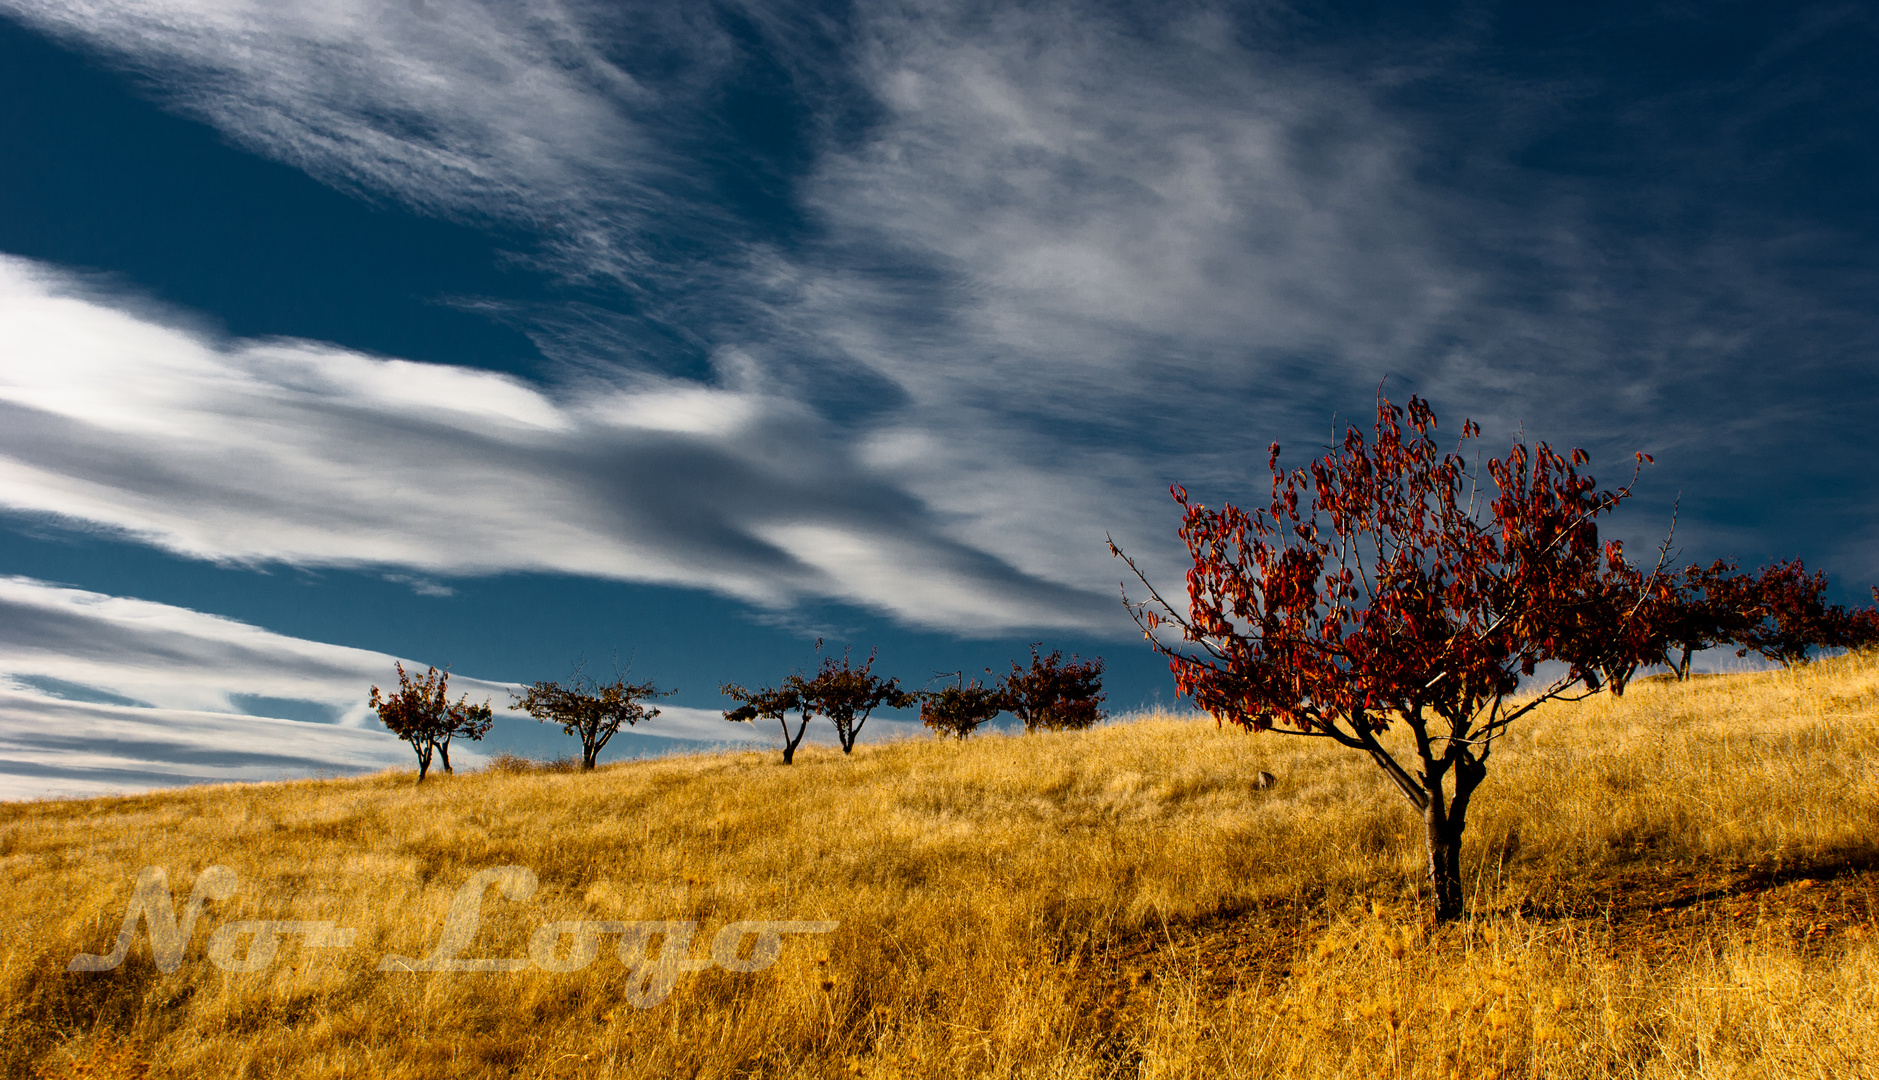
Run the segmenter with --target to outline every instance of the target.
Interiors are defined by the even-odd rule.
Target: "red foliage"
[[[833,657],[825,657],[817,674],[808,680],[792,674],[790,680],[805,705],[829,719],[835,727],[845,754],[851,753],[862,727],[874,709],[884,707],[897,709],[909,707],[916,699],[914,694],[901,690],[897,677],[883,679],[872,674],[871,670],[876,658],[874,653],[859,667],[852,666],[846,650],[839,662]]]
[[[1424,817],[1438,918],[1454,918],[1461,910],[1459,851],[1469,797],[1484,777],[1494,740],[1543,700],[1589,695],[1608,683],[1619,694],[1635,668],[1661,657],[1664,646],[1641,609],[1668,591],[1660,574],[1642,575],[1625,560],[1619,542],[1599,543],[1597,521],[1631,490],[1602,491],[1580,471],[1588,457],[1515,442],[1507,456],[1486,462],[1496,495],[1488,501],[1459,449],[1442,454],[1431,437],[1437,420],[1427,403],[1413,396],[1406,410],[1379,397],[1373,440],[1352,426],[1340,445],[1302,469],[1281,470],[1277,443],[1270,448],[1270,500],[1265,508],[1207,507],[1172,489],[1185,514],[1181,532],[1192,561],[1185,613],[1168,604],[1128,561],[1151,598],[1128,606],[1153,647],[1167,657],[1180,691],[1224,723],[1332,740],[1370,755]],[[1399,721],[1413,733],[1418,760],[1406,769],[1376,738]],[[1558,663],[1565,672],[1519,703],[1506,700],[1542,663]],[[1461,442],[1478,437],[1479,427],[1464,422]]]
[[[923,724],[938,734],[964,739],[1008,707],[1008,703],[1003,688],[984,686],[976,680],[969,685],[965,684],[962,672],[956,685],[943,687],[939,690],[922,692],[918,695],[921,703],[920,715]]]
[[[677,691],[660,689],[652,682],[626,683],[620,674],[612,684],[602,684],[586,676],[578,664],[567,685],[544,680],[527,686],[523,695],[512,695],[511,709],[525,711],[540,721],[560,724],[566,734],[577,736],[582,742],[582,770],[591,770],[596,767],[598,754],[623,725],[629,728],[658,716],[662,710],[642,704],[644,700],[669,696]]]
[[[720,692],[744,704],[723,714],[732,722],[749,722],[761,718],[780,721],[785,739],[784,764],[790,764],[813,714],[821,713],[835,726],[845,754],[850,753],[870,713],[879,707],[909,708],[919,697],[901,689],[896,678],[883,679],[872,675],[873,654],[859,667],[852,666],[846,651],[841,659],[825,657],[817,674],[809,679],[793,672],[780,687],[751,690],[736,684],[723,684]],[[792,736],[787,714],[792,711],[800,712],[800,722]]]
[[[1650,621],[1663,646],[1662,662],[1673,668],[1680,680],[1687,678],[1692,654],[1702,649],[1738,641],[1759,620],[1753,577],[1739,572],[1734,562],[1719,559],[1706,567],[1692,565],[1668,581],[1669,592],[1647,605]]]
[[[1851,611],[1841,605],[1826,604],[1824,596],[1828,583],[1825,572],[1808,574],[1800,558],[1764,566],[1747,586],[1747,605],[1753,621],[1735,639],[1740,646],[1737,656],[1745,656],[1751,650],[1789,667],[1806,660],[1814,648],[1856,648],[1879,641],[1879,614],[1870,609]]]
[[[440,754],[445,771],[451,773],[448,752],[450,740],[460,737],[479,741],[493,725],[493,714],[488,702],[475,706],[468,705],[466,694],[453,706],[447,699],[448,672],[431,667],[423,677],[407,674],[400,663],[395,663],[400,685],[398,693],[383,697],[378,686],[371,687],[369,704],[387,730],[411,744],[418,758],[420,769],[418,782],[422,782],[427,774],[434,752]]]
[[[1001,682],[1005,709],[1024,721],[1026,732],[1088,729],[1101,721],[1104,696],[1101,687],[1103,658],[1084,661],[1074,655],[1065,663],[1060,649],[1040,658],[1037,643],[1031,646],[1031,665],[1027,669],[1014,662],[1011,673]]]
[[[1876,605],[1852,611],[1849,616],[1848,637],[1847,648],[1864,649],[1879,645],[1879,586],[1871,589]]]

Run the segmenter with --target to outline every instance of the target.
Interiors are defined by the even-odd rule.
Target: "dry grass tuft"
[[[1426,925],[1417,823],[1367,760],[1315,741],[1217,730],[1211,722],[1155,717],[1087,732],[894,743],[840,753],[807,747],[789,769],[772,754],[736,752],[620,764],[575,776],[515,762],[413,786],[409,774],[0,806],[0,1064],[7,1076],[57,1070],[133,1044],[153,1076],[1014,1077],[1879,1076],[1878,942],[1879,658],[1856,655],[1788,672],[1637,684],[1625,697],[1546,709],[1497,750],[1469,830],[1470,915],[1456,926]],[[526,957],[534,929],[560,920],[698,920],[700,957],[718,926],[740,919],[838,919],[834,933],[789,937],[766,971],[683,974],[663,1005],[632,1008],[630,974],[608,946],[582,971],[377,973],[382,955],[426,956],[458,887],[478,869],[525,865],[541,883],[525,902],[490,894],[470,956]],[[208,903],[180,969],[159,973],[142,938],[115,972],[66,974],[72,955],[109,949],[141,866],[165,866],[180,909],[197,875],[219,863],[240,875],[234,897]],[[253,919],[327,920],[358,932],[351,948],[312,948],[289,938],[270,967],[223,972],[204,958],[214,928]]]
[[[118,1036],[108,1028],[102,1028],[90,1039],[75,1039],[65,1048],[69,1051],[84,1050],[84,1056],[56,1058],[35,1068],[33,1075],[37,1080],[63,1080],[81,1078],[93,1080],[141,1080],[148,1075],[152,1063],[143,1058],[137,1044]],[[80,1043],[90,1044],[80,1047]]]
[[[505,751],[496,754],[487,760],[484,771],[504,775],[513,775],[537,773],[572,773],[580,771],[581,762],[579,758],[565,756],[545,761]]]

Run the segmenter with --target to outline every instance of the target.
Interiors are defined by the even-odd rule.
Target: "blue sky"
[[[445,665],[478,694],[614,662],[680,690],[670,711],[617,753],[648,753],[739,734],[715,717],[721,681],[770,682],[813,661],[813,639],[880,652],[882,669],[920,685],[936,672],[1004,665],[1033,641],[1107,659],[1112,708],[1171,702],[1172,685],[1123,615],[1107,532],[1171,586],[1181,575],[1170,482],[1213,502],[1256,494],[1269,441],[1309,454],[1340,417],[1363,417],[1381,379],[1487,431],[1586,447],[1610,471],[1641,449],[1657,459],[1613,529],[1640,551],[1660,539],[1676,502],[1682,559],[1805,557],[1850,601],[1879,576],[1870,418],[1875,398],[1875,23],[1863,5],[828,4],[0,2],[0,795],[354,770],[409,758],[364,716],[364,690],[398,659]],[[489,747],[565,753],[561,736],[520,718],[501,720]]]

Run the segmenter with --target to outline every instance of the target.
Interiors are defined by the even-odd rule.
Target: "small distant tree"
[[[386,728],[412,746],[419,762],[419,784],[425,779],[434,754],[440,755],[445,772],[451,771],[448,755],[449,742],[454,738],[481,739],[493,725],[493,714],[488,702],[473,706],[467,704],[467,693],[453,706],[447,698],[448,672],[431,667],[423,677],[406,673],[400,663],[395,664],[400,686],[397,693],[383,696],[377,686],[371,686],[369,704]]]
[[[919,699],[913,694],[901,689],[897,678],[881,678],[871,673],[876,656],[873,652],[861,666],[851,666],[849,654],[845,651],[839,661],[834,657],[825,657],[817,674],[807,680],[792,676],[793,683],[806,711],[819,713],[828,719],[836,729],[844,754],[850,754],[865,722],[875,709],[883,707],[898,709],[909,707]]]
[[[1436,918],[1452,921],[1463,909],[1460,851],[1470,799],[1485,777],[1494,744],[1519,719],[1550,699],[1576,700],[1608,686],[1619,694],[1634,670],[1663,656],[1663,641],[1641,610],[1667,588],[1659,571],[1644,576],[1624,560],[1619,542],[1600,544],[1596,521],[1630,494],[1630,487],[1604,492],[1577,470],[1588,461],[1582,450],[1566,456],[1516,440],[1507,456],[1486,463],[1496,494],[1488,500],[1462,451],[1480,429],[1465,421],[1457,450],[1443,454],[1434,442],[1435,416],[1426,402],[1412,396],[1406,411],[1379,395],[1373,440],[1351,425],[1341,443],[1303,469],[1281,470],[1277,443],[1270,446],[1270,502],[1250,512],[1228,504],[1216,509],[1192,502],[1184,488],[1170,489],[1185,515],[1180,532],[1191,556],[1185,611],[1170,605],[1115,545],[1149,595],[1142,603],[1125,602],[1152,647],[1168,659],[1180,691],[1223,723],[1333,742],[1370,757],[1422,816]],[[1397,723],[1407,727],[1415,760],[1405,765],[1377,737]],[[1564,673],[1512,701],[1522,679],[1547,662],[1559,662]]]
[[[724,684],[719,688],[722,694],[742,703],[739,707],[724,712],[725,719],[732,722],[753,723],[760,719],[780,722],[785,741],[783,749],[783,764],[792,764],[794,755],[804,736],[814,707],[805,702],[800,692],[801,678],[792,674],[781,687],[749,689],[737,684]],[[791,711],[800,711],[800,721],[794,734],[790,730],[788,715]]]
[[[660,709],[646,706],[643,702],[669,696],[677,690],[659,690],[652,681],[630,683],[617,673],[614,683],[603,684],[586,676],[579,664],[566,684],[546,681],[530,684],[522,695],[512,695],[511,709],[524,711],[541,722],[561,724],[565,733],[581,739],[583,772],[596,769],[598,753],[623,726],[629,728],[660,715]]]
[[[1707,567],[1692,565],[1668,581],[1669,589],[1655,602],[1645,606],[1663,642],[1663,662],[1674,671],[1680,681],[1688,679],[1693,652],[1738,641],[1759,620],[1754,577],[1740,572],[1734,562],[1718,559]]]
[[[1876,605],[1854,610],[1850,616],[1850,637],[1848,649],[1867,649],[1879,644],[1879,586],[1871,589]]]
[[[452,773],[449,752],[451,741],[457,737],[479,742],[493,726],[493,711],[488,700],[478,705],[467,705],[467,694],[449,708],[443,735],[437,741],[438,756],[445,772]]]
[[[958,674],[958,682],[935,691],[927,691],[919,693],[921,721],[939,735],[964,739],[1007,708],[1005,692],[1000,687],[985,687],[976,679],[969,686],[964,682],[963,671]]]
[[[1001,687],[1005,710],[1022,720],[1028,733],[1038,731],[1082,730],[1092,727],[1103,719],[1102,705],[1104,700],[1101,681],[1104,665],[1101,657],[1085,662],[1074,654],[1066,663],[1060,650],[1054,650],[1047,658],[1038,655],[1039,642],[1031,645],[1031,664],[1027,669],[1014,662]]]
[[[1829,584],[1825,572],[1808,573],[1799,558],[1762,567],[1749,586],[1751,623],[1735,640],[1742,646],[1736,655],[1745,657],[1750,650],[1790,668],[1807,660],[1811,650],[1826,648],[1855,648],[1872,643],[1870,625],[1875,617],[1853,612],[1841,605],[1827,603],[1823,597]]]

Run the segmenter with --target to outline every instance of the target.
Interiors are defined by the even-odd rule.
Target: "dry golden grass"
[[[1021,1077],[1879,1076],[1879,943],[1872,934],[1879,799],[1879,658],[1861,655],[1788,672],[1637,684],[1626,697],[1546,709],[1497,751],[1469,829],[1470,914],[1457,926],[1426,925],[1415,820],[1367,759],[1315,741],[1217,730],[1212,723],[1155,717],[1081,733],[860,746],[852,758],[810,747],[787,769],[772,754],[736,753],[625,763],[584,775],[512,770],[411,782],[411,774],[0,806],[0,1065],[8,1075],[180,1076]],[[535,927],[565,919],[698,919],[701,956],[717,926],[738,919],[839,919],[835,933],[787,938],[780,962],[763,972],[687,974],[661,1006],[627,1006],[627,970],[608,950],[581,972],[377,973],[381,955],[426,956],[457,888],[477,869],[529,866],[541,887],[523,903],[490,894],[472,956],[522,957]],[[180,908],[196,875],[217,863],[238,872],[239,892],[207,907],[180,969],[160,974],[142,937],[117,971],[66,974],[72,955],[110,949],[139,867],[166,866]],[[203,957],[209,931],[235,919],[325,919],[359,932],[348,950],[284,945],[274,965],[250,974],[220,971]],[[1280,778],[1269,791],[1249,784],[1262,769]]]

